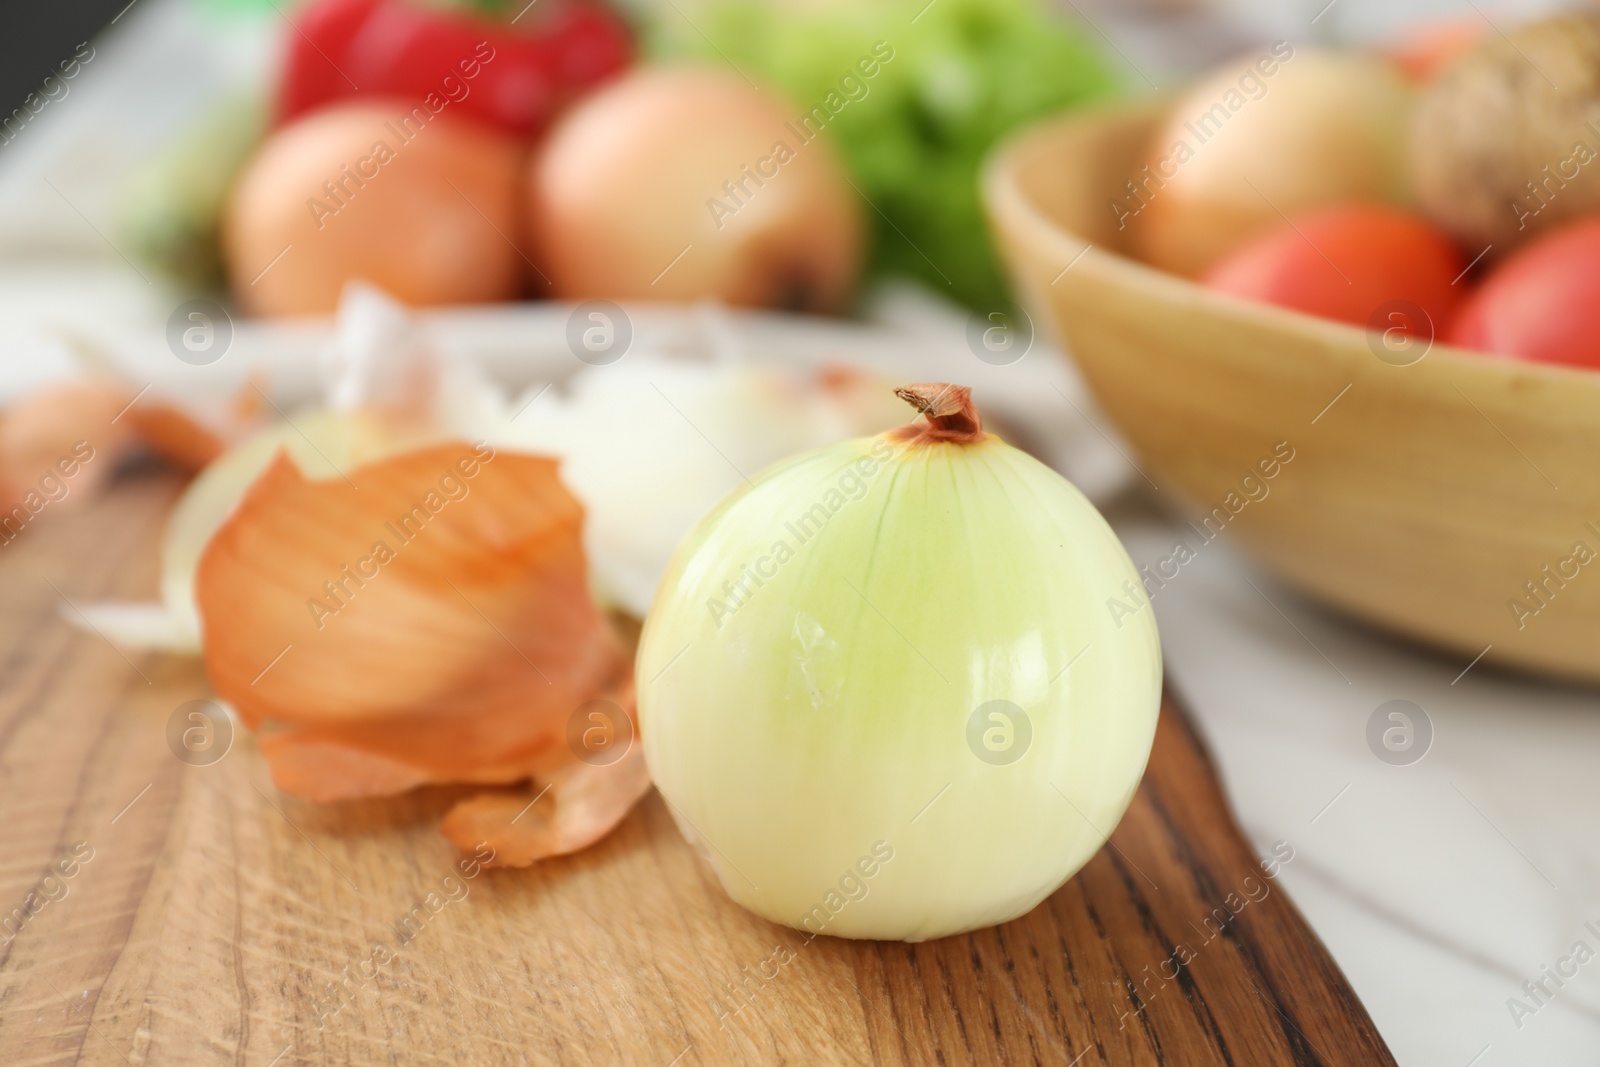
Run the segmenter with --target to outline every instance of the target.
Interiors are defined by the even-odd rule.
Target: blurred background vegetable
[[[1411,97],[1391,64],[1370,55],[1327,51],[1281,42],[1227,63],[1187,92],[1149,143],[1148,167],[1130,178],[1118,224],[1127,226],[1142,257],[1160,268],[1193,277],[1239,242],[1280,224],[1284,217],[1347,201],[1405,201],[1404,132]]]
[[[665,119],[683,137],[708,138],[701,146],[740,144],[740,159],[652,138],[635,124],[636,143],[605,160],[577,158],[608,137],[615,150],[626,138],[577,125],[542,162],[531,179],[535,212],[545,215],[530,246],[552,254],[551,289],[541,278],[532,295],[698,299],[838,311],[852,305],[860,276],[916,278],[959,302],[986,308],[1011,301],[979,208],[977,174],[985,153],[1007,131],[1057,110],[1109,97],[1120,89],[1093,30],[1040,0],[868,0],[864,3],[770,3],[760,0],[684,2],[631,8],[655,61],[700,63],[726,73],[726,92],[705,97],[706,114]],[[353,99],[381,99],[410,107],[432,100],[536,147],[563,110],[623,71],[633,59],[632,31],[617,10],[595,0],[548,0],[535,6],[501,0],[312,0],[289,14],[293,28],[263,24],[282,39],[283,53],[269,98],[270,140],[321,109]],[[216,286],[223,274],[217,234],[222,200],[262,129],[263,115],[218,111],[161,153],[129,198],[122,225],[142,259],[187,287]],[[749,208],[721,185],[766,158],[780,136],[805,157],[784,172],[828,175],[821,183],[805,177],[797,197],[770,188]],[[745,92],[774,92],[760,146],[740,140],[748,120],[725,126],[710,114],[732,115]],[[713,220],[726,253],[706,256],[717,243],[696,235],[710,199],[724,196],[730,212]],[[331,307],[331,297],[279,306],[252,293],[235,293],[258,314]],[[672,102],[635,96],[632,108],[610,108],[603,121],[670,111]],[[644,291],[679,251],[694,243],[696,259]],[[648,204],[644,219],[608,227],[608,216]],[[676,187],[657,181],[696,163],[702,166]],[[587,245],[572,234],[586,227],[615,239]],[[618,234],[633,234],[638,261],[617,245]],[[279,194],[258,187],[253,211]],[[583,212],[604,190],[607,211]],[[826,185],[837,185],[849,196],[816,195]],[[815,226],[800,225],[794,212],[810,210]]]
[[[989,240],[978,200],[977,173],[986,151],[1004,134],[1029,120],[1114,94],[1119,85],[1096,45],[1074,23],[1033,0],[873,0],[816,3],[709,0],[684,6],[684,17],[663,13],[650,45],[653,55],[732,63],[743,75],[780,89],[806,113],[819,106],[831,113],[826,126],[863,198],[875,233],[868,267],[871,275],[908,274],[969,305],[990,306],[1007,300],[1008,289]],[[877,61],[870,77],[858,65],[863,58]]]
[[[1491,258],[1505,253],[1515,244],[1563,222],[1600,209],[1600,126],[1600,12],[1588,11],[1531,23],[1503,35],[1491,34],[1470,54],[1445,70],[1419,100],[1409,142],[1418,198],[1425,209],[1476,253],[1492,243]]]
[[[1462,291],[1453,285],[1465,267],[1464,258],[1450,237],[1419,215],[1390,206],[1358,204],[1325,209],[1282,224],[1225,255],[1205,272],[1202,280],[1214,289],[1359,326],[1370,326],[1375,311],[1392,301],[1405,301],[1423,308],[1432,324],[1404,323],[1397,327],[1408,332],[1414,328],[1430,339],[1447,322]],[[1387,319],[1377,328],[1388,329],[1391,324]]]
[[[314,0],[296,15],[295,31],[286,36],[286,57],[279,92],[277,118],[282,123],[325,103],[355,95],[378,95],[420,104],[429,93],[454,97],[453,83],[476,82],[458,101],[463,110],[514,135],[534,135],[546,125],[562,105],[627,67],[632,49],[628,32],[618,17],[602,4],[559,0],[510,12],[502,5],[476,5],[496,12],[493,18],[457,12],[413,0]]]
[[[1590,216],[1525,244],[1492,271],[1462,308],[1449,337],[1450,343],[1513,357],[1600,369],[1600,217]]]
[[[520,291],[525,261],[513,241],[520,228],[521,207],[517,189],[524,154],[519,141],[473,121],[443,114],[423,122],[400,100],[343,103],[325,107],[273,135],[248,165],[229,198],[223,232],[228,272],[237,299],[254,314],[277,315],[332,312],[347,281],[364,278],[409,304],[469,303],[511,299]]]
[[[257,94],[242,94],[216,103],[199,122],[129,178],[120,209],[120,225],[133,253],[174,281],[198,289],[220,288],[226,281],[220,243],[220,222],[225,201],[243,165],[255,150],[266,128],[266,104]]]
[[[574,300],[699,300],[815,311],[840,311],[851,298],[861,262],[863,209],[827,140],[803,141],[791,118],[798,113],[787,100],[747,84],[724,66],[645,69],[595,94],[574,109],[546,141],[528,176],[530,244],[552,285],[547,295]]]
[[[292,150],[276,147],[288,131],[327,108],[356,102],[385,107],[392,126],[419,107],[422,125],[438,114],[474,120],[511,143],[528,144],[573,100],[625,70],[632,58],[632,33],[620,15],[603,3],[572,0],[514,5],[491,0],[310,0],[288,17],[265,24],[283,42],[274,82],[215,105],[165,146],[132,178],[121,200],[118,229],[128,237],[130,251],[166,278],[192,290],[221,288],[228,276],[221,233],[225,205],[232,194],[232,254],[245,257],[231,271],[235,297],[255,314],[281,314],[331,310],[344,280],[408,277],[396,294],[417,303],[513,298],[521,294],[521,283],[505,284],[504,250],[485,250],[488,259],[480,266],[465,266],[461,281],[421,280],[430,268],[396,261],[426,259],[436,250],[412,240],[427,232],[440,242],[454,222],[385,215],[419,190],[416,184],[365,199],[381,201],[358,212],[387,233],[365,253],[336,237],[331,247],[300,248],[299,256],[314,261],[310,278],[270,283],[264,292],[250,281],[286,246],[301,221],[324,222],[312,201],[339,208],[342,192],[318,188],[326,181],[352,192],[346,169],[371,156],[375,142],[318,145],[335,152],[304,159],[304,186],[256,182],[247,193],[234,195],[247,161],[304,153],[313,139],[294,133]],[[514,215],[492,194],[483,220],[521,241],[520,208]],[[270,251],[252,244],[256,234],[282,239]],[[397,134],[385,134],[390,151],[398,148]],[[438,265],[448,271],[462,265],[448,260]],[[416,153],[440,161],[435,150]]]

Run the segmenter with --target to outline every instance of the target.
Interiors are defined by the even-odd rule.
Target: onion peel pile
[[[587,367],[520,424],[515,419],[550,388],[548,382],[514,404],[468,360],[451,356],[404,308],[371,286],[350,285],[322,361],[322,396],[289,420],[248,425],[248,412],[209,442],[174,425],[145,437],[182,466],[204,466],[169,515],[161,546],[160,601],[84,604],[79,622],[123,647],[203,655],[215,692],[253,733],[278,789],[322,803],[390,796],[428,785],[466,786],[440,828],[463,851],[492,844],[498,866],[521,866],[588,847],[615,827],[652,784],[637,735],[629,614],[643,616],[672,546],[737,477],[727,453],[752,469],[807,447],[880,426],[899,415],[898,405],[866,375],[839,370],[811,377],[745,368],[736,361],[700,365],[637,353],[622,368]],[[130,399],[102,391],[93,417],[107,423]],[[606,740],[596,745],[595,708],[603,707]],[[260,386],[244,393],[283,413]]]
[[[196,584],[207,669],[216,691],[256,733],[276,786],[286,793],[321,802],[390,795],[429,783],[510,784],[532,778],[544,784],[536,798],[500,793],[465,800],[448,817],[443,830],[459,847],[494,844],[497,864],[518,866],[583,847],[614,827],[650,785],[638,750],[602,767],[581,760],[567,742],[569,718],[588,701],[607,700],[632,717],[631,654],[591,597],[581,537],[583,508],[558,480],[555,460],[449,441],[374,461],[335,479],[308,479],[285,452],[279,452],[210,540],[200,561]]]

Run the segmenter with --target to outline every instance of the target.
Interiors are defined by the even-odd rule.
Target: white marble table
[[[1332,616],[1278,585],[1239,555],[1223,535],[1153,597],[1171,680],[1200,720],[1241,822],[1263,852],[1279,838],[1293,843],[1296,855],[1282,881],[1340,964],[1402,1065],[1421,1067],[1580,1067],[1600,1060],[1600,692],[1535,683],[1432,654]],[[1425,711],[1434,733],[1426,755],[1406,765],[1385,763],[1367,743],[1367,722],[1376,708],[1394,698],[1411,701]],[[1127,514],[1116,523],[1137,564],[1168,555],[1181,532],[1159,519]],[[1529,994],[1523,983],[1542,981],[1548,993]]]

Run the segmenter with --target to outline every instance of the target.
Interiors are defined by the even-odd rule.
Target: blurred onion
[[[347,280],[370,280],[404,303],[415,305],[484,302],[509,299],[517,294],[526,261],[512,242],[521,229],[517,181],[522,153],[516,141],[444,111],[423,123],[409,106],[397,102],[330,105],[276,132],[249,163],[229,199],[224,222],[225,257],[233,290],[246,309],[265,316],[332,312]]]
[[[1226,65],[1185,94],[1150,141],[1147,171],[1127,175],[1137,192],[1122,187],[1111,194],[1133,213],[1124,219],[1142,256],[1154,266],[1192,276],[1250,237],[1310,209],[1350,201],[1401,201],[1406,195],[1404,143],[1411,95],[1392,65],[1377,57],[1287,47],[1281,43],[1274,53],[1265,52]]]
[[[575,299],[719,300],[725,303],[836,311],[849,299],[862,259],[861,208],[826,137],[804,142],[798,120],[802,110],[750,85],[734,73],[690,68],[642,69],[588,98],[566,115],[534,162],[529,179],[530,223],[540,269],[551,278],[556,297]]]

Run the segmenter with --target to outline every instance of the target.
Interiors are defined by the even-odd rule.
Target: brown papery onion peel
[[[310,479],[282,452],[254,483],[206,548],[196,578],[207,669],[217,692],[255,732],[277,787],[293,795],[322,802],[389,795],[430,783],[531,784],[528,796],[502,794],[464,800],[445,822],[445,833],[461,848],[492,844],[498,864],[519,864],[582,847],[610,830],[650,785],[637,750],[602,765],[569,744],[569,722],[578,710],[602,701],[630,739],[633,705],[629,652],[591,597],[581,539],[583,509],[558,480],[555,460],[448,441],[373,462],[333,479]],[[529,796],[549,794],[530,809]]]

